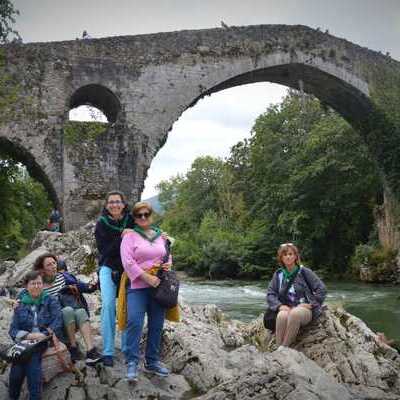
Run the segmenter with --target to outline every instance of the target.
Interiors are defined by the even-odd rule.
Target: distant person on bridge
[[[82,40],[85,40],[92,39],[92,38],[85,29],[82,34]]]
[[[97,246],[99,253],[99,276],[102,306],[101,309],[101,330],[103,341],[103,366],[113,367],[113,360],[115,344],[116,322],[116,299],[123,268],[120,253],[120,247],[123,233],[134,227],[134,222],[126,203],[124,194],[118,191],[112,191],[107,194],[103,211],[96,224],[95,235]],[[126,351],[126,334],[122,331],[121,346],[122,353]]]

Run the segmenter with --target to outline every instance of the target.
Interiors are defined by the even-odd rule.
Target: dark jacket
[[[299,303],[303,297],[307,302],[313,306],[312,311],[313,319],[317,318],[321,313],[321,308],[326,296],[326,289],[323,283],[313,271],[305,267],[301,266],[301,271],[297,275],[293,283],[296,295],[296,299]],[[274,274],[269,284],[267,295],[267,303],[270,308],[275,311],[283,304],[279,299],[280,281],[280,275],[284,273],[279,268]]]
[[[120,255],[121,235],[123,229],[128,228],[133,229],[134,223],[133,219],[126,208],[124,212],[124,217],[121,221],[116,221],[110,218],[108,211],[104,209],[102,215],[96,223],[95,231],[95,235],[97,246],[99,253],[98,261],[100,266],[106,266],[118,271],[122,272],[123,268]],[[107,219],[108,224],[103,221]]]
[[[75,276],[67,272],[63,272],[62,274],[63,274],[65,281],[65,285],[64,289],[61,289],[59,296],[62,296],[62,294],[65,290],[65,287],[75,285],[77,286],[79,293],[79,299],[89,316],[89,310],[87,302],[84,296],[83,297],[83,293],[91,293],[97,290],[96,286],[92,287],[76,278]]]
[[[42,303],[37,306],[38,327],[41,332],[45,334],[49,334],[46,328],[51,328],[58,337],[62,334],[62,319],[61,308],[57,298],[48,296],[44,298]],[[31,332],[34,326],[34,313],[31,305],[19,303],[14,312],[9,331],[9,334],[14,341],[20,340],[29,333]]]

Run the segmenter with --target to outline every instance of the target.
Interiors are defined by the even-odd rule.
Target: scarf
[[[122,219],[117,221],[111,218],[111,216],[107,215],[103,215],[100,217],[100,221],[101,221],[107,226],[111,229],[115,230],[121,233],[126,228],[128,221],[129,216],[126,213]],[[116,222],[117,224],[114,223]]]
[[[284,267],[281,269],[283,273],[283,277],[286,282],[289,282],[290,279],[299,272],[300,268],[297,264],[296,267],[290,272]]]
[[[150,227],[155,233],[155,235],[151,238],[148,237],[145,233],[144,229],[139,226],[135,224],[134,228],[133,228],[135,232],[136,232],[140,235],[145,239],[151,242],[154,242],[160,235],[161,237],[161,231],[158,227],[154,225],[150,225]]]
[[[23,304],[32,305],[38,305],[42,304],[44,300],[48,295],[45,291],[42,291],[39,297],[37,298],[32,298],[32,297],[27,290],[22,296],[21,301]]]

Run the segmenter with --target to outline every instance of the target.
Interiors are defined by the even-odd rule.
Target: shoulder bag
[[[157,276],[160,280],[160,285],[153,289],[152,294],[154,299],[164,308],[169,309],[176,306],[178,303],[178,299],[179,289],[180,283],[176,275],[175,271],[169,270],[164,270],[161,267],[157,273]],[[165,245],[166,253],[162,260],[163,264],[167,262],[169,258],[170,252],[170,247],[171,243],[167,239]]]

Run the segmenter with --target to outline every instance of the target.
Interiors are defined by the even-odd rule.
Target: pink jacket
[[[165,239],[161,236],[152,242],[144,238],[136,232],[132,232],[127,234],[123,237],[120,250],[122,263],[125,270],[131,282],[131,288],[134,289],[147,288],[151,286],[139,277],[144,270],[150,270],[155,264],[159,264],[166,253],[165,244]],[[171,263],[171,255],[169,261]]]

